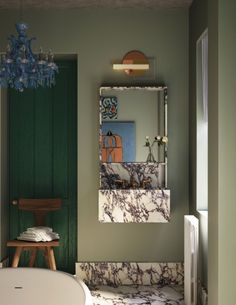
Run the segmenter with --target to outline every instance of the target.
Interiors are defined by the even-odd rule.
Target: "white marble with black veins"
[[[164,178],[165,170],[165,163],[151,163],[139,162],[130,163],[132,162],[114,163],[105,163],[101,162],[100,167],[100,188],[103,189],[151,189],[161,189],[165,187],[165,176]]]
[[[184,283],[184,268],[183,263],[158,263],[152,262],[150,263],[130,262],[80,262],[76,264],[76,275],[81,279],[89,286],[101,286],[106,285],[115,287],[125,285],[176,285],[182,286]]]
[[[124,223],[133,222],[137,223],[146,222],[152,222],[150,223],[160,222],[167,223],[170,219],[170,190],[140,190],[99,190],[99,221],[102,222],[126,222]]]
[[[163,189],[165,182],[165,163],[123,163],[101,163],[100,168],[100,179],[99,202],[99,222],[134,222],[138,223],[145,222],[161,222],[165,223],[170,221],[170,190]]]
[[[91,289],[91,292],[93,305],[145,305],[143,304],[152,305],[184,305],[183,286],[160,286],[156,285],[148,286],[139,285],[141,286],[134,285],[136,286],[130,285],[132,286],[120,286],[116,288],[107,286],[98,286]]]

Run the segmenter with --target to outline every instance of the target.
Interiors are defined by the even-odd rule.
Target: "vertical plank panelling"
[[[44,197],[44,198],[52,196],[52,156],[53,152],[52,143],[52,91],[44,88],[37,89],[35,96],[35,159],[35,197]]]
[[[19,197],[27,196],[28,197],[34,196],[34,105],[35,107],[34,98],[34,90],[28,90],[21,93],[19,101],[20,105],[20,112],[16,115],[19,115],[19,127],[18,125],[19,133],[18,146],[14,148],[18,151],[19,157],[19,163],[15,165],[19,167],[18,177],[14,177],[18,179],[19,189]]]
[[[20,99],[14,90],[9,90],[9,115],[10,113],[9,122],[9,155],[10,153],[9,160],[9,176],[11,180],[9,187],[9,191],[12,196],[10,196],[10,203],[11,207],[10,212],[11,210],[10,217],[10,223],[15,225],[10,226],[10,239],[15,238],[18,233],[19,229],[18,216],[19,211],[17,207],[12,207],[12,201],[18,197],[19,190],[18,179],[19,173],[19,169],[17,165],[19,162],[19,151],[17,148],[20,142],[19,139],[19,131],[20,107]],[[14,123],[14,129],[13,126],[13,121]]]
[[[35,131],[34,125],[35,115],[35,92],[32,90],[26,90],[21,94],[20,99],[20,110],[19,131],[20,129],[18,145],[17,149],[19,154],[19,163],[15,165],[19,167],[18,177],[19,191],[19,198],[23,197],[30,198],[34,197],[35,191],[35,185],[34,174],[35,170],[34,153],[35,153],[34,146],[35,139],[34,135]],[[27,227],[31,227],[34,223],[33,214],[20,211],[19,223],[20,232],[25,231]],[[22,262],[25,264],[28,260],[29,256],[28,253],[23,253]]]
[[[68,243],[68,195],[68,158],[69,160],[68,151],[68,127],[67,123],[68,115],[68,105],[69,101],[67,96],[68,92],[68,83],[69,77],[67,68],[62,62],[59,67],[61,72],[56,79],[59,89],[53,91],[54,95],[53,102],[53,149],[54,153],[53,164],[53,188],[54,196],[63,198],[63,203],[62,212],[52,215],[53,219],[61,238],[61,248],[56,250],[57,260],[59,260],[66,270],[68,267],[68,258],[69,254]],[[62,255],[62,253],[66,253],[66,255]]]
[[[10,105],[10,142],[10,177],[11,181],[10,186],[10,201],[17,198],[24,197],[34,197],[34,93],[32,90],[28,90],[20,94],[10,89],[10,97],[9,101]],[[18,234],[18,233],[23,231],[28,227],[32,226],[33,222],[33,215],[19,211],[17,206],[11,206],[10,219],[14,226],[10,226],[10,237],[15,238]],[[28,255],[25,252],[22,258],[22,262],[24,262],[28,259]]]
[[[71,202],[68,216],[70,220],[68,230],[69,242],[68,246],[69,252],[69,257],[73,257],[77,260],[77,247],[73,247],[77,242],[77,234],[73,234],[77,231],[77,216],[75,217],[77,214],[77,148],[76,141],[75,145],[68,145],[68,152],[69,160],[68,165],[69,173],[68,178],[69,194],[70,202]],[[68,84],[68,99],[71,101],[68,106],[69,117],[71,118],[68,122],[68,131],[69,129],[68,139],[69,143],[74,143],[77,138],[77,76],[77,67],[74,63],[70,63],[69,70],[73,76]],[[74,270],[74,266],[69,259],[69,264],[68,268],[72,274]]]
[[[74,258],[76,261],[77,249],[74,245],[78,242],[76,240],[77,220],[76,213],[77,199],[77,190],[77,169],[76,142],[77,135],[76,130],[77,126],[76,111],[77,107],[76,90],[76,65],[72,62],[69,63],[61,62],[59,68],[64,72],[58,75],[57,82],[61,90],[54,91],[54,116],[53,120],[54,138],[53,181],[54,196],[61,196],[63,199],[63,205],[62,212],[52,215],[56,227],[58,227],[58,232],[61,233],[61,249],[57,249],[58,259],[63,260],[61,263],[69,272],[74,273],[74,263],[70,258]],[[61,250],[65,252],[68,254],[66,255],[61,255]],[[67,231],[67,235],[63,233]],[[76,145],[71,145],[73,143]]]
[[[53,185],[54,195],[62,197],[64,199],[68,199],[68,127],[67,123],[68,115],[68,104],[69,102],[67,97],[68,91],[68,81],[69,79],[68,70],[62,63],[60,66],[60,73],[57,78],[57,90],[53,89],[54,96],[53,99],[53,146],[54,150],[53,163]]]
[[[63,201],[62,210],[50,213],[47,218],[47,225],[60,234],[60,247],[55,249],[55,253],[58,269],[73,273],[77,254],[77,239],[76,235],[77,227],[77,138],[77,97],[76,62],[68,61],[58,62],[60,72],[57,76],[56,81],[56,86],[50,89],[41,88],[36,90],[25,90],[22,94],[11,90],[9,96],[10,112],[10,200],[21,197],[30,198],[47,198],[60,197]],[[16,238],[17,235],[28,227],[34,224],[32,213],[23,212],[19,212],[17,206],[11,206],[10,213],[11,238]],[[45,267],[43,259],[37,259],[37,267]],[[25,255],[21,262],[21,266],[26,265],[29,256]]]
[[[10,102],[10,126],[15,128],[10,128],[10,171],[11,182],[10,185],[10,192],[15,195],[11,199],[19,198],[23,196],[28,197],[34,196],[34,91],[29,90],[20,95],[11,90],[9,104]],[[10,229],[10,236],[14,237],[17,232],[24,230],[26,226],[32,224],[32,217],[29,217],[18,210],[17,206],[12,206],[12,214],[13,218],[10,220],[15,223],[14,227]],[[20,213],[20,217],[15,217]]]
[[[52,192],[52,157],[53,153],[52,140],[52,103],[53,105],[52,96],[52,91],[45,88],[38,88],[35,92],[35,119],[34,123],[35,127],[35,132],[34,139],[35,137],[34,148],[35,152],[34,156],[35,164],[34,178],[35,184],[35,198],[49,198],[53,197]],[[38,258],[36,262],[37,266],[45,266],[45,262],[42,256],[38,256]],[[48,219],[46,224],[54,229],[54,224]]]
[[[65,205],[65,201],[63,199],[63,206],[61,210],[56,213],[55,213],[50,216],[52,220],[54,227],[53,225],[54,230],[60,234],[60,247],[56,249],[55,250],[55,254],[57,262],[57,264],[61,266],[60,270],[64,271],[71,272],[71,270],[69,270],[69,260],[74,265],[75,263],[69,255],[69,250],[68,246],[69,246],[68,242],[69,238],[68,228],[70,225],[68,221],[69,220],[68,213],[68,205]]]

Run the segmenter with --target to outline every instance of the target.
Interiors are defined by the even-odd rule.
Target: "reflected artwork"
[[[117,97],[113,96],[103,96],[105,97],[101,97],[101,110],[102,118],[103,120],[110,119],[117,119],[118,117],[118,102]]]
[[[102,162],[132,162],[135,158],[136,151],[135,134],[135,122],[131,121],[113,122],[103,122],[102,127]]]

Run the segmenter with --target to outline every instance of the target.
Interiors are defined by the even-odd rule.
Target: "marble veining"
[[[169,222],[170,218],[170,190],[154,190],[99,190],[99,222],[135,222],[137,223],[142,222]]]
[[[101,189],[137,189],[141,188],[146,189],[160,189],[165,187],[164,175],[165,171],[165,163],[146,163],[142,162],[140,163],[136,162],[136,163],[125,162],[121,163],[105,163],[101,162],[100,167],[100,173]]]
[[[183,263],[157,263],[153,262],[151,263],[129,262],[97,262],[93,263],[89,262],[81,262],[76,264],[76,275],[80,278],[89,286],[95,286],[106,285],[116,287],[124,285],[162,285],[160,286],[169,285],[178,285],[182,286],[184,282],[184,268]]]
[[[93,305],[138,305],[142,304],[153,305],[184,305],[183,286],[160,286],[156,285],[150,286],[135,286],[121,286],[117,288],[106,286],[102,286],[94,287],[91,291]]]

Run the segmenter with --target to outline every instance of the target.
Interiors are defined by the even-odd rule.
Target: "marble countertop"
[[[164,286],[156,285],[147,286],[141,285],[130,285],[126,286],[113,287],[107,286],[97,286],[91,288],[92,299],[93,305],[146,305],[184,305],[184,290],[183,286],[177,285]]]

